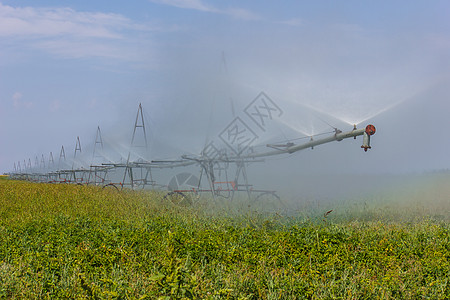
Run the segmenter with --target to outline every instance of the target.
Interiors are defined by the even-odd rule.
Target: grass
[[[60,298],[95,299],[448,299],[450,295],[450,226],[445,213],[448,209],[448,204],[437,214],[432,210],[409,210],[400,218],[402,208],[412,206],[385,201],[390,207],[380,209],[372,205],[340,207],[324,218],[326,212],[286,216],[277,214],[263,215],[247,210],[231,213],[226,205],[215,206],[206,198],[191,207],[177,207],[163,200],[164,195],[158,192],[116,191],[87,186],[40,184],[0,179],[0,299],[56,299]],[[447,199],[445,180],[440,180],[441,196]]]

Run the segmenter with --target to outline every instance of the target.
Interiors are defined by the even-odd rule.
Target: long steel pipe
[[[313,139],[306,143],[298,145],[294,145],[287,147],[284,149],[280,149],[259,153],[248,154],[240,158],[256,158],[265,157],[283,154],[291,154],[295,152],[309,148],[312,148],[316,146],[334,141],[340,141],[347,138],[355,137],[366,134],[366,129],[354,129],[350,131],[346,132],[337,131],[334,135],[327,137],[315,140]],[[362,148],[366,147],[370,147],[370,145],[363,144]]]

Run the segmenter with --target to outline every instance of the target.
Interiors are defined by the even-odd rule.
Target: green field
[[[408,190],[371,199],[335,207],[329,215],[324,215],[328,209],[316,207],[299,212],[263,214],[253,211],[242,200],[237,207],[203,198],[190,207],[180,207],[163,200],[163,194],[156,192],[117,191],[85,186],[29,183],[4,179],[0,180],[0,299],[57,299],[61,298],[94,299],[359,299],[450,299],[450,199],[449,176],[438,176],[412,192]]]

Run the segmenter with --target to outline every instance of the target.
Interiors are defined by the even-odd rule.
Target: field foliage
[[[328,215],[318,207],[311,213],[300,212],[261,214],[244,205],[238,208],[216,203],[209,199],[201,199],[191,207],[178,207],[163,199],[164,193],[148,191],[117,191],[88,186],[40,184],[0,179],[0,299],[56,299],[60,298],[95,299],[441,299],[450,298],[450,225],[448,217],[448,193],[440,196],[447,205],[433,211],[419,205],[397,203],[395,209],[386,202],[380,207],[365,203],[357,206],[337,207]]]

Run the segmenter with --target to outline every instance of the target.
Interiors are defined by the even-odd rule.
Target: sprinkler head
[[[375,126],[374,126],[370,124],[366,126],[363,136],[363,144],[361,147],[366,153],[368,149],[371,149],[370,142],[370,136],[374,134],[375,134],[376,131]]]

